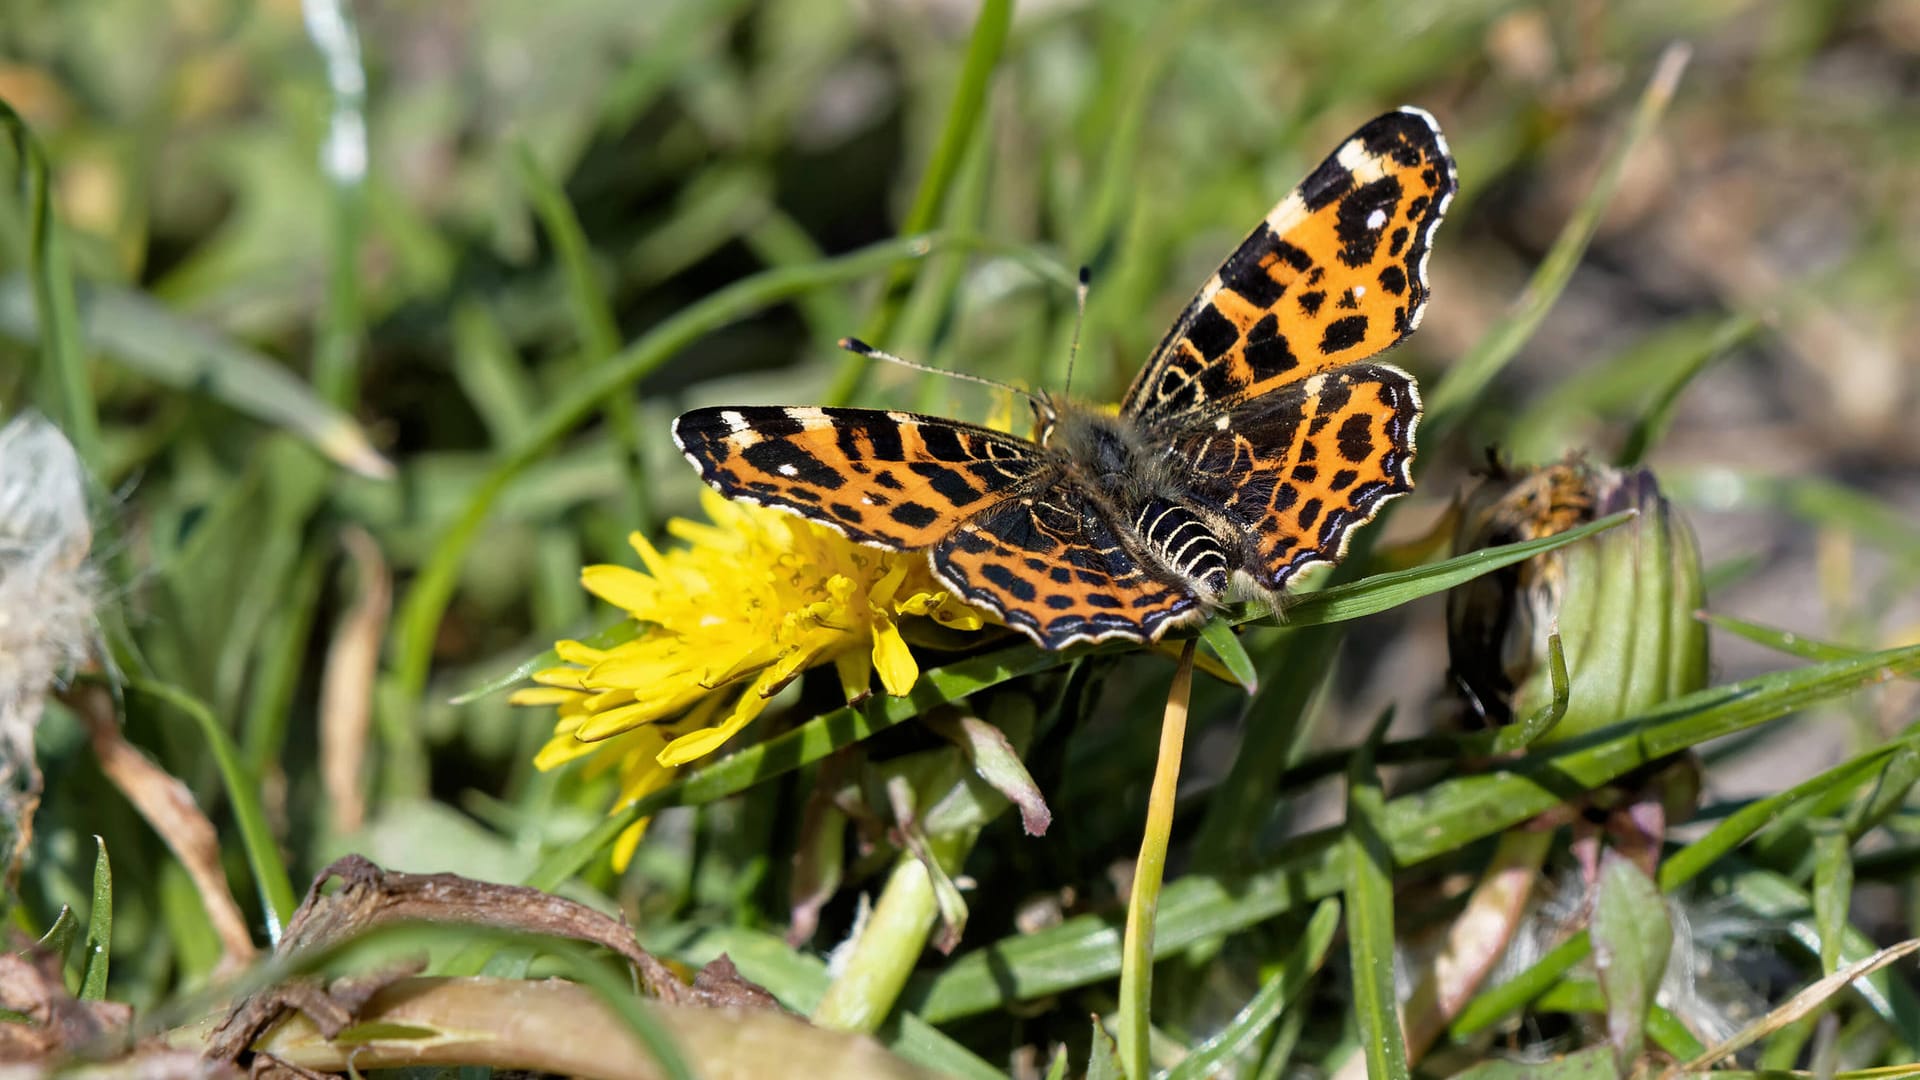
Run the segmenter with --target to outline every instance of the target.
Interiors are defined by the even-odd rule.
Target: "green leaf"
[[[1718,613],[1702,612],[1698,616],[1702,621],[1750,641],[1786,654],[1813,661],[1827,661],[1859,656],[1861,651],[1828,643],[1797,632],[1775,628]]]
[[[1019,808],[1024,831],[1030,836],[1043,836],[1051,824],[1052,814],[1041,791],[1023,762],[1014,743],[1002,728],[976,716],[968,715],[955,718],[929,717],[924,722],[957,747],[980,778]],[[1029,708],[1027,724],[1030,738],[1031,712]]]
[[[41,144],[23,118],[5,101],[0,99],[0,125],[11,144],[15,159],[15,185],[25,192],[29,215],[28,262],[31,285],[33,324],[24,334],[37,337],[41,352],[42,405],[73,444],[81,460],[97,475],[102,465],[99,420],[92,389],[80,319],[76,312],[75,285],[64,233],[54,207],[51,172]]]
[[[1405,1080],[1410,1074],[1394,979],[1393,855],[1382,833],[1385,803],[1370,749],[1385,729],[1384,721],[1370,737],[1368,746],[1355,756],[1348,772],[1347,826],[1344,837],[1349,948],[1359,1040],[1372,1080]]]
[[[1557,630],[1549,633],[1548,644],[1549,673],[1552,691],[1551,700],[1520,724],[1509,725],[1498,732],[1493,741],[1494,753],[1503,754],[1534,745],[1551,732],[1566,715],[1570,699],[1570,681],[1561,638]]]
[[[104,838],[95,835],[97,854],[93,878],[91,904],[87,930],[85,967],[78,998],[84,1001],[105,1001],[109,970],[113,917],[113,889],[111,867]]]
[[[1454,1080],[1617,1080],[1622,1074],[1617,1071],[1612,1053],[1608,1047],[1594,1047],[1541,1062],[1497,1059],[1485,1060],[1456,1074]]]
[[[1485,574],[1560,547],[1580,541],[1632,519],[1636,511],[1623,511],[1550,537],[1478,550],[1433,564],[1369,577],[1355,582],[1287,599],[1278,613],[1284,625],[1295,627],[1335,623],[1382,612],[1419,598],[1447,590]],[[1265,610],[1254,610],[1243,616],[1242,621],[1265,616]]]
[[[985,120],[989,85],[1006,43],[1012,22],[1013,0],[984,0],[976,17],[958,81],[948,107],[945,123],[899,231],[905,234],[921,233],[934,227],[978,128]],[[915,274],[914,267],[891,268],[877,310],[861,329],[860,337],[884,347],[902,310],[904,288]],[[847,405],[858,394],[872,363],[863,357],[850,355],[843,359],[840,372],[827,398],[829,404]]]
[[[1234,679],[1250,695],[1257,693],[1259,688],[1258,672],[1239,637],[1228,623],[1218,619],[1210,619],[1201,627],[1200,638],[1218,658]]]
[[[79,920],[70,906],[63,904],[59,913],[53,923],[38,940],[37,945],[51,954],[65,958],[79,932]]]
[[[1623,468],[1637,467],[1669,427],[1679,396],[1708,365],[1751,336],[1760,323],[1747,314],[1736,314],[1721,322],[1699,347],[1663,372],[1664,380],[1646,409],[1631,430],[1615,464]]]
[[[1117,1042],[1104,1026],[1099,1015],[1093,1017],[1088,1066],[1086,1073],[1087,1080],[1130,1080],[1121,1061]]]
[[[1822,974],[1832,975],[1840,966],[1840,955],[1853,897],[1854,874],[1848,833],[1843,823],[1830,819],[1823,819],[1812,823],[1814,840],[1814,876],[1812,896]]]
[[[209,710],[196,697],[172,685],[148,679],[129,678],[127,688],[173,707],[193,720],[218,769],[240,831],[243,848],[265,911],[269,940],[276,945],[298,902],[277,844],[267,822],[260,786],[243,764],[237,747]]]
[[[1631,860],[1609,851],[1602,860],[1591,930],[1593,950],[1600,986],[1605,996],[1609,1037],[1621,1076],[1631,1072],[1642,1051],[1648,1014],[1665,972],[1673,936],[1665,902],[1651,878]]]
[[[1198,1080],[1247,1064],[1247,1056],[1256,1050],[1262,1037],[1323,965],[1339,923],[1340,901],[1330,898],[1320,902],[1294,946],[1253,997],[1222,1030],[1199,1045],[1167,1074],[1167,1080]]]

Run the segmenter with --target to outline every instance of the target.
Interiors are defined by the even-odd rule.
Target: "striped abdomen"
[[[1229,579],[1228,564],[1219,540],[1194,513],[1182,505],[1163,499],[1156,498],[1148,501],[1137,516],[1135,526],[1138,533],[1168,567],[1209,593],[1216,594],[1226,590]]]

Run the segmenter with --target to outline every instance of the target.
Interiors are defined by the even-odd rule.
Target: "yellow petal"
[[[567,763],[595,753],[602,744],[582,741],[570,735],[557,735],[545,744],[534,758],[535,767],[541,771],[549,771]]]
[[[611,855],[612,868],[618,873],[624,873],[630,863],[639,843],[644,837],[651,818],[643,818],[624,829],[614,843]]]
[[[678,766],[711,754],[756,717],[764,708],[768,699],[760,694],[756,683],[741,694],[732,713],[721,724],[693,731],[674,739],[658,755],[656,760],[663,766]]]
[[[577,690],[545,686],[519,688],[509,696],[508,703],[515,705],[560,705],[569,703],[583,695]]]
[[[581,576],[582,585],[595,596],[638,617],[646,618],[671,599],[663,596],[659,583],[652,578],[632,568],[618,565],[593,565],[583,569]]]
[[[872,666],[868,655],[860,651],[850,650],[836,655],[834,661],[846,700],[851,704],[859,702],[870,695]]]
[[[877,607],[883,607],[893,600],[907,576],[911,564],[904,560],[899,562],[879,579],[868,591],[869,601]]]
[[[919,670],[916,661],[892,620],[883,620],[875,622],[873,634],[872,662],[888,695],[903,696],[910,692],[918,678]]]

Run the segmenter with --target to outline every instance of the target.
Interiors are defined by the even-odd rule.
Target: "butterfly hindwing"
[[[1457,185],[1452,161],[1436,122],[1423,110],[1405,108],[1374,119],[1355,133],[1270,212],[1191,301],[1131,387],[1122,410],[1149,422],[1222,409],[1336,366],[1364,360],[1399,342],[1419,324],[1428,294],[1426,264],[1431,241]]]
[[[1328,371],[1250,402],[1230,414],[1225,428],[1196,423],[1175,441],[1179,453],[1194,464],[1190,482],[1196,494],[1244,529],[1241,566],[1261,587],[1278,593],[1295,573],[1313,564],[1336,562],[1344,553],[1352,530],[1372,519],[1387,500],[1413,489],[1410,472],[1420,405],[1413,377],[1388,364],[1355,364]]]
[[[1070,480],[1062,480],[1032,496],[1006,502],[963,524],[932,550],[933,568],[942,581],[968,602],[995,610],[1006,624],[1022,630],[1048,649],[1114,637],[1156,639],[1169,624],[1200,613],[1201,603],[1181,581],[1149,569],[1101,512],[1095,499]]]
[[[698,409],[682,415],[674,424],[675,441],[706,482],[725,496],[786,510],[839,530],[857,542],[898,550],[928,547],[950,534],[961,522],[1040,483],[1049,468],[1032,443],[974,425],[900,412],[843,408],[739,407]]]

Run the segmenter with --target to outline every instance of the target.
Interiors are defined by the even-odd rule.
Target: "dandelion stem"
[[[1121,962],[1118,1044],[1126,1076],[1139,1080],[1149,1075],[1149,1024],[1154,930],[1172,822],[1186,727],[1196,643],[1191,638],[1183,649],[1169,693],[1162,726],[1158,759],[1150,793],[1147,817],[1130,894]]]
[[[913,854],[902,853],[842,972],[825,991],[811,1019],[817,1026],[844,1031],[872,1032],[877,1030],[893,1007],[907,979],[925,949],[939,915],[934,885],[926,868]],[[928,846],[939,865],[950,874],[959,872],[978,835],[977,828],[927,836]]]

